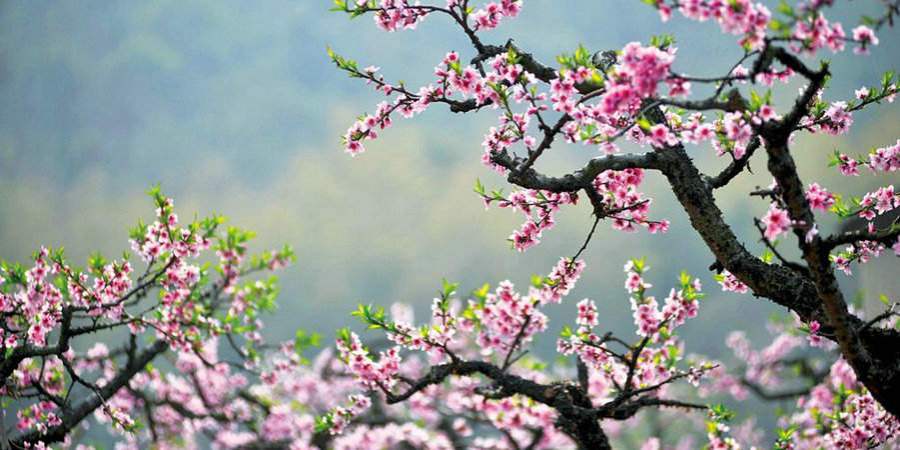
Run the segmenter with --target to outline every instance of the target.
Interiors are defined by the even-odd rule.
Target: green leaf
[[[458,287],[460,283],[453,283],[449,282],[445,279],[442,279],[442,289],[441,294],[443,299],[447,299],[451,297],[455,294]]]
[[[479,181],[481,180],[476,178],[474,191],[478,194],[482,196],[485,196],[485,189],[484,185]]]
[[[636,122],[637,125],[644,131],[649,131],[652,126],[652,123],[645,117],[641,116]]]
[[[667,34],[660,35],[651,36],[650,41],[650,45],[658,48],[662,50],[665,50],[674,45],[676,41],[673,35]]]
[[[761,258],[764,262],[768,264],[772,264],[774,257],[774,253],[769,249],[765,249],[761,257]]]
[[[896,73],[892,70],[885,72],[882,77],[882,85],[884,89],[887,89],[891,84]]]
[[[309,333],[304,330],[300,329],[295,332],[294,347],[295,352],[299,355],[308,348],[320,346],[320,335],[316,333]]]
[[[794,12],[793,7],[784,0],[781,0],[777,6],[776,11],[780,13],[790,17],[794,17],[795,13]]]
[[[756,111],[762,106],[763,102],[762,98],[759,95],[755,90],[750,90],[750,102],[749,106],[751,111]]]
[[[632,263],[635,271],[640,274],[641,273],[649,267],[646,267],[646,259],[642,257],[643,258],[636,258],[631,260]]]
[[[514,64],[518,63],[519,59],[519,57],[514,47],[510,46],[507,50],[507,59],[509,63]]]
[[[784,24],[779,20],[777,19],[771,19],[769,23],[769,28],[774,31],[778,32],[785,28]]]
[[[682,271],[679,280],[682,287],[689,287],[691,284],[692,278],[690,274],[685,271]]]
[[[351,340],[351,333],[349,329],[350,328],[345,327],[337,330],[336,333],[337,338],[339,341],[349,343]]]
[[[829,162],[828,167],[833,167],[837,166],[841,164],[840,153],[837,149],[833,153],[832,157]]]
[[[714,420],[721,422],[728,422],[734,418],[735,414],[722,404],[715,404],[709,406],[709,410],[711,415]]]
[[[485,300],[490,289],[490,285],[488,283],[484,283],[479,289],[473,291],[472,294],[477,299],[482,301]]]
[[[107,261],[100,252],[96,251],[89,255],[88,260],[88,265],[93,271],[98,273],[102,272],[103,268],[107,263]]]
[[[327,414],[322,416],[315,417],[315,433],[322,433],[326,432],[331,428],[333,424],[333,420],[332,413]]]

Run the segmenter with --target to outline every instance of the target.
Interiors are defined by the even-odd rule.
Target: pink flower
[[[830,107],[825,111],[824,116],[827,120],[820,125],[820,129],[831,135],[838,135],[846,133],[849,129],[853,122],[852,114],[848,111],[846,102],[839,101],[832,103]]]
[[[819,347],[823,346],[823,342],[822,338],[818,333],[821,327],[818,321],[813,320],[809,324],[809,332],[808,341],[810,346],[815,347]]]
[[[762,218],[762,222],[765,226],[764,236],[770,241],[774,241],[778,236],[787,232],[791,225],[791,222],[787,212],[774,203],[772,203],[767,212]]]
[[[859,54],[864,54],[868,53],[868,47],[878,45],[879,41],[872,29],[864,25],[856,26],[852,31],[852,36],[854,40],[861,45],[853,50]]]
[[[723,272],[716,278],[722,287],[722,291],[728,291],[743,294],[749,292],[749,287],[738,279],[731,273],[724,269]]]
[[[678,141],[674,134],[670,132],[668,127],[663,124],[656,124],[650,128],[650,137],[651,141],[655,147],[662,148],[675,145]]]
[[[829,192],[817,183],[810,184],[806,193],[806,198],[809,204],[812,209],[827,210],[835,203],[834,195]]]
[[[876,199],[875,208],[878,214],[883,214],[895,208],[900,202],[900,201],[894,191],[894,185],[880,188],[876,191],[875,196]]]
[[[777,120],[779,117],[772,106],[767,104],[768,105],[762,105],[759,110],[758,114],[760,118],[764,121]]]
[[[839,163],[838,167],[842,175],[847,176],[858,176],[859,174],[858,165],[857,161],[844,154],[839,154],[838,159],[839,159]]]
[[[596,326],[598,323],[597,308],[593,301],[585,299],[577,304],[578,314],[576,322],[579,326],[590,328]]]

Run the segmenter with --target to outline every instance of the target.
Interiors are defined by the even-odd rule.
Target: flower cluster
[[[370,355],[368,350],[362,343],[356,333],[345,330],[336,342],[341,359],[347,364],[348,368],[356,377],[360,384],[369,389],[373,389],[383,386],[390,389],[396,381],[395,377],[399,370],[400,358],[397,348],[392,348],[381,353],[379,361],[374,361]]]
[[[827,108],[819,125],[819,129],[824,132],[831,135],[840,135],[848,132],[853,123],[853,117],[846,102],[842,101],[835,101]]]
[[[626,282],[626,289],[631,295],[630,302],[637,334],[644,337],[651,337],[656,335],[659,331],[665,318],[659,310],[659,305],[654,296],[649,296],[645,295],[646,289],[653,286],[642,279],[643,272],[647,269],[642,260],[631,260],[625,266],[625,270],[627,275]]]
[[[355,313],[371,328],[383,329],[393,343],[408,350],[423,352],[432,366],[429,370],[414,353],[397,361],[385,351],[376,362],[354,332],[339,332],[338,350],[353,380],[374,393],[371,401],[386,400],[389,404],[407,398],[405,404],[420,414],[425,423],[433,424],[436,404],[447,410],[444,414],[460,414],[451,423],[445,422],[441,429],[449,427],[472,448],[505,448],[533,441],[532,448],[572,448],[572,442],[556,427],[558,411],[540,401],[521,395],[501,394],[475,376],[462,372],[442,382],[425,381],[427,387],[418,391],[421,381],[443,376],[445,369],[469,362],[502,363],[494,367],[539,383],[547,382],[549,376],[540,365],[525,360],[522,353],[516,355],[515,350],[528,344],[537,333],[547,328],[547,316],[539,309],[547,303],[556,302],[570,290],[583,268],[583,262],[562,259],[548,277],[535,279],[527,294],[517,291],[511,282],[503,281],[493,290],[486,285],[472,293],[473,298],[464,305],[455,299],[456,285],[446,282],[432,305],[431,324],[420,327],[412,326],[412,313],[408,308],[392,307],[390,318],[379,308],[363,306]],[[678,363],[684,359],[683,345],[672,332],[687,319],[696,316],[701,295],[699,281],[683,273],[677,288],[671,290],[660,313],[664,317],[653,334],[631,348],[635,355],[625,358],[607,347],[608,341],[593,332],[602,319],[595,303],[587,298],[577,304],[577,332],[571,332],[558,342],[558,350],[565,355],[575,354],[587,365],[590,394],[597,403],[636,388],[664,392],[667,385],[681,379],[697,382],[713,366],[703,363],[680,370]],[[361,409],[337,407],[321,418],[319,428],[336,432],[353,421]],[[363,428],[349,429],[337,436],[335,443],[346,437],[360,438]],[[630,272],[639,273],[647,268],[642,260],[630,262]],[[484,428],[485,423],[502,432],[501,437],[492,437]],[[649,283],[631,280],[638,289],[649,288]],[[435,436],[434,448],[443,448],[442,436]],[[381,434],[373,433],[367,442],[381,442]],[[529,430],[542,430],[536,439]],[[481,430],[476,437],[473,426]],[[414,433],[426,433],[419,428]]]
[[[843,359],[839,359],[831,367],[824,381],[812,389],[808,396],[801,397],[797,402],[798,412],[788,417],[788,423],[796,430],[794,439],[808,448],[816,447],[856,449],[875,448],[894,439],[900,432],[900,420],[885,411],[857,381],[854,372]]]
[[[390,318],[381,308],[362,306],[355,314],[371,327],[384,330],[389,340],[398,346],[382,352],[376,362],[354,332],[344,330],[339,333],[338,348],[341,360],[355,381],[365,389],[383,393],[390,400],[391,391],[408,385],[407,380],[421,375],[423,369],[416,354],[399,358],[398,348],[426,353],[431,364],[451,363],[465,357],[475,357],[490,361],[508,361],[515,350],[527,345],[537,333],[546,329],[547,317],[540,309],[542,305],[559,302],[573,287],[584,267],[584,262],[562,259],[547,277],[536,277],[526,293],[518,292],[512,283],[505,281],[492,290],[486,285],[472,293],[472,298],[464,304],[455,298],[457,286],[446,282],[432,305],[430,325],[419,327],[412,326],[412,314],[406,307],[393,307]],[[437,420],[435,408],[439,405],[463,416],[453,422],[452,429],[461,437],[471,437],[471,448],[505,448],[505,441],[511,439],[518,445],[532,437],[530,429],[538,428],[545,431],[535,448],[569,448],[571,442],[562,432],[555,430],[553,409],[526,397],[516,396],[493,399],[483,392],[476,378],[463,376],[411,396],[409,407],[421,414],[426,422]],[[320,419],[320,427],[338,433],[363,409],[335,407]],[[478,417],[505,433],[505,438],[473,435],[473,426],[479,426],[462,417]],[[336,436],[336,443],[352,436],[363,438],[359,428]],[[433,448],[446,448],[444,436],[434,437]],[[380,433],[366,436],[366,442],[381,442]],[[426,437],[424,428],[411,429],[414,435]]]
[[[636,42],[631,42],[622,49],[622,55],[620,63],[613,68],[611,81],[607,88],[607,92],[601,98],[600,104],[602,113],[608,116],[614,116],[624,114],[632,115],[640,109],[641,100],[655,95],[659,83],[668,77],[670,68],[674,60],[675,48],[664,50],[652,46],[646,47]]]
[[[611,224],[614,229],[625,231],[635,231],[638,226],[646,227],[650,233],[664,232],[668,230],[669,224],[667,220],[656,221],[648,219],[648,214],[651,200],[638,190],[644,179],[644,171],[640,169],[627,169],[620,171],[609,170],[600,173],[591,185],[599,196],[605,209],[602,213],[612,219]]]
[[[744,363],[746,367],[742,378],[751,383],[756,383],[762,386],[778,386],[783,382],[781,368],[781,364],[788,354],[803,345],[802,339],[786,329],[775,336],[773,341],[766,347],[760,350],[754,350],[745,334],[739,331],[733,332],[729,335],[726,344],[734,353],[736,358]]]
[[[900,192],[895,192],[893,184],[865,194],[859,204],[860,209],[857,214],[862,218],[871,221],[876,217],[892,210],[900,205]]]
[[[47,335],[59,325],[65,300],[61,291],[52,282],[52,277],[60,272],[61,267],[50,260],[50,251],[43,247],[36,255],[34,266],[26,271],[20,267],[16,268],[2,267],[6,280],[3,284],[7,292],[0,292],[0,310],[7,315],[7,326],[3,337],[2,346],[6,351],[18,346],[31,345],[42,347],[46,346]]]
[[[864,25],[859,25],[852,30],[852,36],[854,41],[858,42],[861,45],[853,50],[859,54],[867,54],[870,46],[874,46],[878,45],[879,41],[872,29]]]
[[[808,187],[805,195],[810,207],[814,210],[818,210],[827,211],[835,204],[835,196],[817,183],[811,183]]]
[[[723,291],[733,292],[743,294],[749,292],[749,287],[727,270],[724,270],[715,276],[716,281],[719,282]]]
[[[521,8],[522,0],[500,0],[500,3],[491,2],[471,14],[475,30],[489,30],[497,27],[500,23],[502,19],[507,17],[511,18],[517,16]],[[455,3],[455,0],[451,0],[451,3]]]
[[[846,176],[856,176],[860,175],[859,166],[863,166],[869,168],[872,173],[883,172],[892,172],[900,170],[900,139],[893,145],[873,149],[866,158],[854,158],[842,153],[836,152],[831,164],[838,166],[841,173]]]
[[[57,406],[49,401],[41,401],[18,411],[16,427],[19,431],[36,430],[42,433],[46,432],[48,427],[57,426],[62,423],[61,418],[56,414]]]
[[[659,10],[663,21],[668,20],[674,7],[686,18],[699,21],[714,20],[719,24],[723,32],[736,35],[743,35],[741,45],[750,48],[756,48],[761,45],[771,18],[771,12],[764,4],[747,0],[722,1],[718,0],[687,0],[673,1],[671,5],[664,0],[656,0],[655,5]]]
[[[484,152],[483,163],[501,173],[507,170],[494,162],[494,156],[521,142],[531,152],[537,151],[537,139],[528,132],[531,121],[547,108],[548,95],[530,87],[536,82],[534,75],[524,70],[515,51],[511,50],[491,59],[488,72],[481,73],[473,66],[464,66],[456,52],[449,52],[435,70],[436,83],[422,88],[417,94],[385,82],[375,68],[359,69],[354,62],[333,54],[332,58],[339,67],[355,77],[363,78],[388,94],[398,94],[395,102],[379,104],[375,114],[363,116],[350,127],[344,138],[347,152],[354,155],[364,151],[363,141],[377,138],[378,131],[391,125],[390,115],[397,109],[407,109],[410,115],[420,112],[433,102],[453,102],[452,97],[457,94],[474,99],[476,105],[490,104],[503,111],[498,126],[490,128],[483,142]],[[631,42],[623,49],[621,61],[610,68],[608,87],[595,104],[578,102],[577,85],[592,82],[599,77],[598,72],[586,58],[585,53],[579,48],[571,70],[561,70],[550,84],[549,100],[554,110],[566,113],[574,119],[563,128],[568,140],[598,143],[607,151],[614,151],[613,136],[619,134],[620,121],[632,121],[643,99],[656,95],[658,83],[668,80],[670,67],[674,59],[674,48],[663,49]],[[666,230],[667,221],[649,221],[645,216],[650,203],[634,189],[643,177],[640,169],[630,169],[623,172],[608,172],[600,175],[594,184],[609,209],[618,212],[612,215],[614,228],[632,231],[636,225],[646,226],[653,232]],[[574,194],[551,194],[535,191],[522,191],[505,198],[480,192],[485,201],[520,210],[530,218],[509,238],[520,252],[538,243],[543,231],[553,226],[552,214],[561,204],[574,203],[577,198]],[[646,137],[638,131],[635,136],[659,146],[674,145],[679,135],[662,125],[657,125]],[[711,137],[711,127],[702,125],[696,117],[693,122],[687,123],[681,132],[707,139]],[[513,112],[512,103],[524,106],[524,112]]]
[[[622,357],[611,344],[621,342],[610,339],[610,334],[602,335],[595,333],[595,327],[600,323],[597,305],[587,298],[577,304],[576,330],[565,329],[557,344],[558,352],[567,355],[576,355],[591,371],[592,394],[599,398],[607,398],[613,394],[613,389],[632,389],[628,385],[633,382],[639,387],[658,385],[662,386],[678,378],[687,377],[693,382],[713,366],[704,364],[681,371],[677,370],[677,363],[683,359],[682,349],[683,345],[675,335],[674,330],[688,319],[696,316],[698,311],[698,299],[702,296],[699,281],[683,273],[679,281],[681,287],[671,289],[661,312],[653,297],[643,294],[651,285],[643,281],[642,275],[648,268],[643,260],[631,260],[626,265],[626,290],[633,295],[631,299],[637,333],[642,339],[642,343],[630,350],[637,353],[633,361]],[[634,373],[635,379],[630,379],[628,373]],[[659,346],[646,345],[653,342]]]
[[[463,322],[464,329],[477,332],[476,341],[484,355],[488,355],[497,352],[505,354],[529,343],[536,334],[546,329],[548,318],[540,309],[541,305],[560,302],[573,288],[585,266],[583,260],[574,261],[562,258],[547,277],[536,278],[525,295],[516,291],[513,284],[508,281],[500,282],[494,292],[483,291],[475,293],[475,298],[469,301],[464,314],[469,320]]]
[[[853,197],[850,205],[838,197],[832,197],[830,204],[831,210],[842,217],[856,216],[868,221],[866,231],[871,234],[878,233],[874,220],[878,217],[900,207],[900,193],[896,192],[893,185],[887,185],[867,193],[861,198]],[[873,149],[867,156],[854,158],[836,151],[830,165],[837,166],[844,176],[860,176],[860,167],[867,167],[871,173],[888,173],[896,171],[900,168],[900,140],[896,144]],[[881,254],[885,247],[883,242],[860,240],[849,245],[836,254],[831,255],[831,259],[837,268],[848,274],[851,273],[851,262],[865,263]],[[900,254],[900,238],[891,245],[895,253]],[[867,99],[870,93],[866,92],[861,95]],[[891,231],[887,229],[880,231]]]
[[[487,192],[481,183],[477,182],[475,188],[476,193],[483,198],[486,208],[493,204],[501,208],[509,208],[523,214],[526,220],[519,229],[514,231],[509,240],[518,251],[524,251],[540,242],[543,232],[552,228],[555,224],[554,214],[564,205],[577,203],[579,197],[574,193],[555,193],[547,191],[529,190],[519,190],[505,196],[499,191]]]
[[[797,20],[791,32],[791,38],[797,41],[792,44],[798,51],[804,50],[812,54],[816,53],[819,49],[827,48],[834,52],[839,52],[844,50],[846,34],[841,23],[838,22],[830,23],[820,11],[816,13],[810,14],[806,14],[801,20]]]
[[[409,0],[378,0],[375,8],[376,2],[368,0],[344,0],[337,2],[337,8],[355,14],[374,9],[373,17],[376,24],[380,29],[390,32],[405,29],[414,29],[420,21],[430,13],[429,9],[421,7],[417,1],[410,5]]]
[[[585,267],[585,262],[582,260],[573,260],[569,258],[561,258],[554,267],[549,274],[540,284],[540,295],[542,303],[560,303],[563,297],[569,294],[580,277]]]
[[[745,154],[748,145],[753,135],[753,131],[751,125],[745,118],[744,114],[740,112],[725,113],[723,118],[714,122],[716,133],[716,139],[712,141],[713,147],[719,156],[729,153],[735,158],[741,159]]]
[[[153,409],[153,435],[158,437],[170,429],[183,430],[181,423],[186,415],[210,413],[210,402],[216,403],[248,383],[243,375],[224,375],[225,364],[215,364],[216,355],[207,351],[206,339],[225,334],[248,367],[257,363],[259,312],[274,307],[275,279],[240,284],[242,278],[253,271],[268,271],[283,267],[294,259],[290,247],[245,259],[246,243],[251,234],[232,227],[224,235],[216,232],[225,219],[216,216],[180,226],[172,201],[155,188],[149,192],[157,206],[155,221],[148,225],[141,222],[131,231],[131,247],[146,267],[137,275],[127,252],[121,261],[108,261],[99,254],[91,255],[85,270],[72,268],[62,251],[43,248],[34,255],[34,266],[28,269],[18,264],[1,263],[0,273],[0,306],[5,317],[0,346],[4,355],[2,370],[7,381],[0,390],[4,402],[16,397],[19,435],[11,442],[35,442],[70,428],[83,419],[71,415],[75,408],[95,415],[97,422],[108,424],[137,449],[142,435],[136,416]],[[140,370],[154,358],[168,350],[178,351],[177,370],[200,378],[208,392],[185,394],[170,373],[165,379],[154,369]],[[80,338],[106,330],[118,331],[125,334],[124,346],[111,349],[101,341],[84,351],[78,351]],[[215,246],[221,263],[201,266],[197,261]],[[145,388],[161,395],[166,404],[148,404]],[[82,389],[89,393],[83,400],[69,394]],[[214,268],[221,276],[215,282],[210,271]],[[181,438],[176,430],[170,436]]]
[[[711,382],[700,390],[705,396],[713,392],[725,392],[741,402],[752,392],[762,395],[778,395],[779,388],[789,392],[795,390],[797,372],[803,378],[810,380],[808,391],[798,391],[795,410],[779,420],[780,428],[776,442],[777,449],[820,448],[840,448],[855,449],[874,448],[893,442],[900,434],[900,422],[884,410],[857,380],[852,368],[841,357],[832,362],[811,356],[803,344],[822,350],[833,350],[836,346],[828,344],[819,333],[821,326],[815,319],[807,325],[799,324],[795,317],[793,328],[789,323],[772,323],[769,330],[775,334],[772,343],[760,350],[754,350],[746,336],[740,332],[734,332],[728,337],[727,344],[741,363],[736,373],[729,373],[722,369],[711,372]],[[798,331],[809,333],[804,340]]]
[[[540,303],[541,297],[537,289],[532,288],[528,295],[523,295],[515,291],[512,283],[506,281],[499,283],[494,293],[489,293],[482,299],[472,300],[469,306],[479,327],[477,341],[485,353],[500,352],[508,352],[521,344],[528,344],[534,335],[546,329],[548,320],[546,315],[535,307]]]
[[[863,240],[847,246],[841,251],[835,254],[829,255],[836,268],[848,275],[852,275],[852,271],[851,264],[855,262],[862,264],[868,263],[871,259],[879,257],[886,247],[882,244],[874,241]],[[900,255],[900,243],[896,243],[893,247],[895,253]],[[870,225],[870,230],[874,228]]]

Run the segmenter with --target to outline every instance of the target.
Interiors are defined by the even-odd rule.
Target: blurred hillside
[[[182,217],[217,212],[230,216],[233,224],[258,231],[257,250],[292,243],[300,257],[297,265],[284,272],[280,314],[267,320],[272,338],[288,337],[297,326],[331,335],[332,329],[349,322],[348,313],[359,302],[411,302],[424,313],[443,276],[471,287],[508,278],[524,284],[532,273],[545,274],[560,256],[572,254],[580,245],[592,219],[584,206],[564,212],[541,246],[519,255],[504,240],[521,219],[507,210],[486,211],[471,190],[476,177],[492,188],[506,185],[480,165],[482,133],[496,120],[492,112],[463,117],[435,108],[416,121],[398,123],[356,160],[343,153],[338,138],[357,114],[372,110],[381,97],[335,71],[324,53],[328,44],[343,55],[384,68],[385,75],[414,85],[430,80],[433,67],[450,48],[471,55],[464,39],[442,20],[429,19],[415,32],[383,34],[366,18],[354,20],[326,11],[331,3],[306,0],[257,2],[231,0],[130,2],[122,1],[43,2],[7,0],[0,7],[0,257],[23,261],[42,244],[65,245],[70,256],[81,259],[95,249],[114,256],[127,247],[127,227],[153,213],[144,191],[158,181],[175,200]],[[616,233],[602,225],[586,255],[588,273],[571,298],[594,297],[602,306],[603,323],[620,332],[632,332],[621,266],[629,256],[647,256],[654,269],[648,276],[663,296],[682,268],[701,276],[710,294],[698,320],[686,327],[690,351],[718,355],[727,329],[742,328],[752,337],[764,338],[763,318],[778,310],[759,301],[721,294],[706,267],[713,261],[659,177],[650,175],[646,189],[656,195],[652,214],[674,222],[667,236]],[[547,62],[581,43],[594,50],[616,49],[633,40],[647,40],[651,34],[673,33],[680,43],[676,69],[695,75],[723,74],[740,52],[733,36],[722,36],[714,24],[699,24],[678,18],[660,26],[656,11],[638,2],[528,1],[521,17],[501,27],[487,39],[501,44],[509,37]],[[900,115],[897,106],[879,106],[856,116],[855,131],[845,139],[802,138],[796,152],[806,181],[816,180],[833,190],[859,195],[882,180],[864,176],[850,185],[826,164],[834,148],[860,153],[896,140]],[[900,29],[881,34],[881,43],[867,59],[848,52],[833,58],[834,79],[827,99],[849,98],[857,86],[876,83],[883,71],[898,67]],[[757,157],[754,174],[717,193],[730,222],[751,247],[758,248],[751,220],[768,206],[745,195],[752,186],[770,184],[763,160]],[[594,155],[584,147],[558,148],[544,166],[551,173],[567,171]],[[853,24],[856,16],[878,5],[878,1],[856,2],[830,15]],[[552,311],[551,335],[572,320],[573,301]],[[710,173],[723,165],[708,147],[691,150]],[[896,258],[885,257],[885,263],[897,274]],[[859,290],[859,283],[847,279],[847,290]]]

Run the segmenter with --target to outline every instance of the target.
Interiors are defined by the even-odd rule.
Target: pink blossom
[[[717,278],[722,288],[722,291],[728,291],[743,294],[749,292],[749,287],[738,279],[731,273],[724,269],[721,274]]]
[[[878,45],[879,41],[872,29],[864,25],[859,25],[852,30],[852,39],[860,44],[857,48],[854,49],[854,52],[862,54],[868,53],[868,47]]]
[[[826,211],[835,203],[834,195],[823,188],[817,183],[811,183],[806,193],[806,198],[811,208]]]
[[[766,239],[773,241],[782,234],[786,233],[791,226],[791,221],[786,210],[781,209],[777,204],[772,203],[766,213],[761,220],[765,227],[765,234]]]
[[[813,320],[809,324],[809,332],[808,341],[810,346],[815,347],[820,347],[824,344],[821,336],[818,334],[821,327],[818,321]]]

